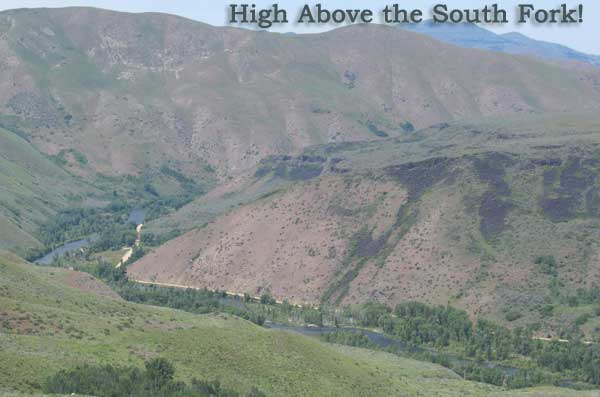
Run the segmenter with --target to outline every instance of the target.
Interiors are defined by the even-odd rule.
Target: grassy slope
[[[39,248],[41,244],[37,235],[38,227],[47,222],[59,211],[64,209],[106,205],[112,197],[113,190],[126,200],[139,202],[155,198],[143,189],[149,183],[164,198],[177,196],[183,193],[182,182],[177,181],[177,175],[168,175],[156,169],[148,170],[138,178],[111,178],[95,173],[85,164],[77,163],[91,174],[86,176],[76,175],[79,170],[72,163],[76,161],[72,152],[64,153],[60,156],[51,157],[41,152],[27,140],[13,131],[0,127],[0,248],[23,255],[32,248]]]
[[[530,388],[526,389],[497,392],[491,393],[488,397],[599,397],[600,392],[596,391],[582,391],[566,390],[561,388],[549,387],[537,387],[535,388]]]
[[[588,391],[590,392],[581,391],[567,390],[559,388],[547,387],[541,387],[535,388],[514,391],[508,391],[496,392],[489,394],[489,397],[598,397],[600,394],[596,391]],[[45,395],[35,394],[35,396],[8,391],[6,392],[0,391],[0,397],[50,397]],[[457,393],[447,395],[453,395],[460,396],[465,394],[459,394],[466,389],[458,389]],[[60,396],[54,395],[52,397],[62,397]],[[405,396],[409,394],[401,394]],[[434,396],[438,394],[430,394]]]
[[[399,358],[386,354],[326,345],[312,339],[288,333],[269,331],[234,317],[217,315],[198,316],[172,310],[126,303],[117,299],[104,298],[69,287],[64,283],[74,274],[66,270],[34,267],[4,254],[0,259],[0,314],[2,330],[0,337],[0,388],[30,390],[58,369],[86,362],[140,365],[144,357],[163,356],[173,361],[181,378],[200,377],[210,379],[219,378],[226,384],[244,389],[256,384],[270,395],[302,396],[307,395],[417,395],[418,390],[433,395],[479,395],[495,389],[487,386],[463,381],[439,366]]]
[[[181,378],[201,377],[207,379],[221,379],[224,384],[244,390],[255,384],[270,396],[493,396],[593,396],[588,393],[578,393],[552,388],[544,388],[505,393],[497,387],[464,381],[451,372],[439,366],[363,349],[323,344],[313,339],[289,333],[270,331],[234,317],[218,315],[193,315],[174,310],[126,303],[119,299],[107,298],[67,286],[67,280],[72,280],[76,273],[62,269],[33,267],[9,254],[0,254],[0,382],[0,396],[21,396],[7,390],[19,390],[26,394],[33,391],[46,376],[60,369],[85,362],[141,365],[143,359],[160,355],[173,361]]]
[[[58,209],[73,205],[77,206],[85,205],[90,196],[98,192],[66,172],[46,156],[38,151],[27,141],[13,132],[0,128],[0,197],[0,249],[13,249],[19,252],[22,248],[35,247],[40,243],[32,236],[38,224],[47,220]]]

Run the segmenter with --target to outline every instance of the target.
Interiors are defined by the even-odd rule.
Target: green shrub
[[[520,318],[522,317],[522,313],[518,312],[520,311],[513,310],[509,310],[505,315],[505,319],[510,322],[515,321]]]
[[[534,262],[537,267],[538,271],[544,274],[555,276],[557,275],[557,266],[556,259],[551,254],[547,256],[540,256],[536,257]]]

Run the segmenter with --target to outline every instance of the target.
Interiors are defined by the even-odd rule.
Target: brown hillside
[[[194,176],[208,164],[221,175],[251,168],[264,156],[293,152],[309,145],[397,136],[413,128],[471,116],[593,109],[600,105],[599,72],[565,69],[541,61],[495,53],[457,48],[403,30],[379,26],[354,26],[316,35],[285,35],[215,27],[169,15],[153,14],[127,14],[88,8],[8,10],[0,14],[0,125],[27,135],[46,153],[55,154],[74,149],[86,158],[81,162],[66,154],[66,160],[82,172],[99,171],[110,174],[132,173],[167,163]]]
[[[273,185],[273,192],[247,204],[223,209],[223,216],[213,203],[213,217],[206,215],[211,199],[204,198],[183,208],[167,223],[179,218],[199,219],[199,225],[214,220],[161,246],[127,268],[133,278],[254,294],[269,289],[276,298],[300,302],[356,303],[374,300],[394,304],[408,299],[440,304],[451,302],[476,314],[499,319],[506,310],[521,310],[527,320],[547,321],[551,330],[561,321],[543,317],[539,311],[551,296],[551,284],[558,281],[565,296],[600,283],[600,211],[599,123],[596,116],[573,115],[437,126],[403,140],[319,147],[298,158],[276,158],[260,163],[251,186]],[[553,256],[557,263],[550,271],[535,263],[540,256]],[[212,196],[215,204],[241,193],[232,192]],[[575,316],[575,310],[556,315]],[[248,190],[246,181],[239,192]],[[294,181],[288,185],[277,180]]]

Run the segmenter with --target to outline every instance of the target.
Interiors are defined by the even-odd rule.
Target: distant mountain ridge
[[[497,34],[474,24],[464,23],[457,24],[437,23],[429,20],[419,24],[403,24],[398,26],[404,29],[414,32],[423,34],[438,40],[464,48],[473,48],[519,55],[530,55],[545,59],[579,61],[600,67],[600,55],[587,54],[560,44],[533,39],[520,33],[514,32],[502,34]]]

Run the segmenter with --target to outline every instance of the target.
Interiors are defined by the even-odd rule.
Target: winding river
[[[85,238],[84,238],[67,243],[57,248],[40,258],[33,262],[40,265],[50,265],[53,261],[66,254],[80,250],[88,246],[97,239],[97,236],[90,236]],[[127,223],[132,223],[136,225],[142,224],[144,222],[145,214],[145,210],[140,208],[135,208],[128,215]]]
[[[345,327],[338,328],[329,326],[306,326],[285,324],[268,322],[266,325],[271,329],[298,333],[307,336],[314,337],[318,337],[326,333],[341,331],[358,333],[366,336],[371,343],[379,348],[384,349],[392,347],[401,352],[418,353],[428,353],[434,356],[440,355],[432,350],[414,346],[409,346],[403,342],[388,336],[382,333],[359,328]],[[501,365],[486,361],[479,361],[466,359],[455,355],[447,353],[443,355],[455,366],[464,367],[472,364],[492,368],[496,368],[502,370],[506,376],[514,376],[517,372],[519,368]]]
[[[67,243],[53,250],[41,258],[34,261],[36,264],[43,265],[50,265],[53,261],[66,254],[72,252],[80,250],[88,245],[96,239],[92,237],[82,239],[78,240]]]

